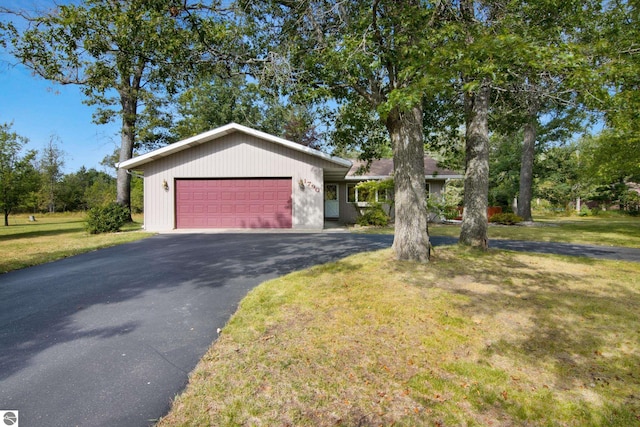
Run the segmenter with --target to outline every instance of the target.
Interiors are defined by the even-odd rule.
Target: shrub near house
[[[92,208],[88,213],[86,223],[86,230],[91,234],[96,234],[120,231],[121,227],[130,219],[130,212],[127,208],[116,203],[112,203],[107,205]]]
[[[357,224],[363,226],[373,226],[382,227],[387,226],[391,218],[384,210],[380,204],[375,204],[365,210],[363,214],[357,219]]]
[[[489,222],[492,223],[506,225],[514,225],[523,221],[523,218],[513,213],[498,213],[489,217]]]

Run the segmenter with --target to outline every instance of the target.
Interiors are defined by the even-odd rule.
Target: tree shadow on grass
[[[560,259],[543,255],[533,256],[493,252],[488,257],[480,256],[472,261],[462,261],[463,267],[456,261],[449,267],[450,281],[437,286],[466,297],[459,309],[470,318],[476,319],[489,330],[485,331],[489,337],[480,356],[490,364],[495,364],[517,376],[519,372],[528,372],[530,378],[535,378],[533,387],[581,397],[572,404],[577,408],[583,404],[610,413],[614,419],[638,422],[635,417],[640,416],[640,355],[637,351],[640,323],[637,314],[640,308],[640,287],[638,282],[621,283],[619,278],[598,276],[598,262],[590,259],[565,257]],[[521,410],[516,402],[504,400],[503,407],[509,411]],[[628,271],[624,278],[635,277]]]
[[[640,220],[632,217],[620,219],[603,219],[596,222],[586,222],[580,221],[559,223],[560,227],[573,231],[581,233],[593,233],[616,234],[621,236],[630,235],[640,237]]]
[[[39,237],[54,236],[83,231],[85,230],[84,225],[84,220],[77,220],[73,221],[66,221],[63,228],[49,229],[43,229],[44,227],[48,228],[54,225],[49,223],[41,224],[37,224],[26,226],[22,225],[16,226],[9,226],[9,234],[0,234],[0,241],[4,241],[35,238]],[[13,233],[11,230],[12,227],[30,228],[23,231]],[[74,224],[71,227],[70,224]]]

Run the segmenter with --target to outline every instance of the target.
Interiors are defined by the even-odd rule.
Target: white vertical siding
[[[205,143],[144,165],[145,229],[152,231],[165,231],[175,228],[175,197],[174,180],[180,178],[248,178],[292,177],[293,228],[321,229],[323,225],[323,168],[336,166],[326,160],[239,132],[235,132],[209,143]],[[165,179],[169,186],[168,191],[162,187]],[[299,184],[302,179],[304,186]]]

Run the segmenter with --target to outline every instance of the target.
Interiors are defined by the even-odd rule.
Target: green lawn
[[[633,247],[640,248],[640,217],[634,217],[623,215],[606,215],[590,217],[536,217],[533,225],[504,226],[500,225],[490,225],[488,233],[490,239],[502,239],[564,242],[569,243],[611,246]],[[459,237],[460,229],[460,224],[429,224],[429,234],[435,236],[442,236]],[[393,229],[363,228],[365,229],[354,229],[355,232],[376,233],[393,233]]]
[[[152,234],[142,232],[140,223],[142,216],[134,217],[135,222],[124,227],[123,232],[114,234],[90,235],[84,231],[84,214],[50,214],[36,215],[37,222],[28,222],[28,214],[10,216],[10,227],[0,227],[0,273],[55,260],[88,251],[144,238]],[[534,226],[489,226],[489,239],[505,239],[551,241],[632,247],[640,247],[640,218],[617,215],[591,217],[538,217]],[[460,225],[451,225],[431,224],[429,230],[431,235],[459,237]],[[353,230],[355,232],[393,233],[393,229],[366,228]]]
[[[621,426],[640,425],[640,263],[610,261],[490,250],[485,253],[453,246],[439,247],[428,265],[395,261],[391,250],[361,254],[266,282],[250,292],[191,376],[186,392],[176,398],[170,414],[158,423],[162,426],[266,426],[277,425],[316,426],[353,425],[438,426]],[[0,271],[7,271],[149,236],[136,222],[120,233],[91,236],[84,231],[82,215],[39,215],[37,223],[29,223],[26,216],[12,217],[11,227],[0,228]],[[490,238],[550,240],[640,247],[639,219],[626,217],[596,218],[543,218],[536,227],[490,227]],[[458,235],[458,226],[431,226],[432,235]]]
[[[481,252],[455,247],[440,247],[429,265],[394,261],[391,250],[362,254],[269,281],[250,292],[214,344],[190,376],[190,383],[160,426],[431,426],[640,426],[640,264],[498,251]]]
[[[76,213],[68,214],[50,214],[36,215],[37,222],[30,222],[27,214],[10,216],[10,226],[0,226],[0,273],[48,262],[97,249],[137,240],[150,236],[152,234],[142,232],[140,221],[125,225],[122,232],[96,235],[89,235],[84,228],[84,215]],[[139,221],[140,217],[133,218]]]

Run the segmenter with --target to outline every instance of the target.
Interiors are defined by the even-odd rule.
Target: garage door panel
[[[220,206],[220,213],[223,214],[233,214],[235,213],[235,209],[234,205],[230,204],[223,204],[221,205]]]
[[[263,210],[265,214],[272,214],[277,212],[277,211],[276,207],[272,204],[265,204]]]
[[[220,219],[220,227],[223,228],[238,228],[235,221],[236,221],[235,218],[224,218]]]
[[[191,193],[179,193],[177,196],[178,201],[182,201],[191,200],[193,199],[193,194]]]
[[[292,203],[291,198],[292,186],[290,178],[269,178],[267,179],[219,179],[197,180],[176,180],[176,228],[292,228]]]
[[[239,204],[235,206],[235,213],[239,215],[249,213],[250,211],[248,206],[246,205]]]

